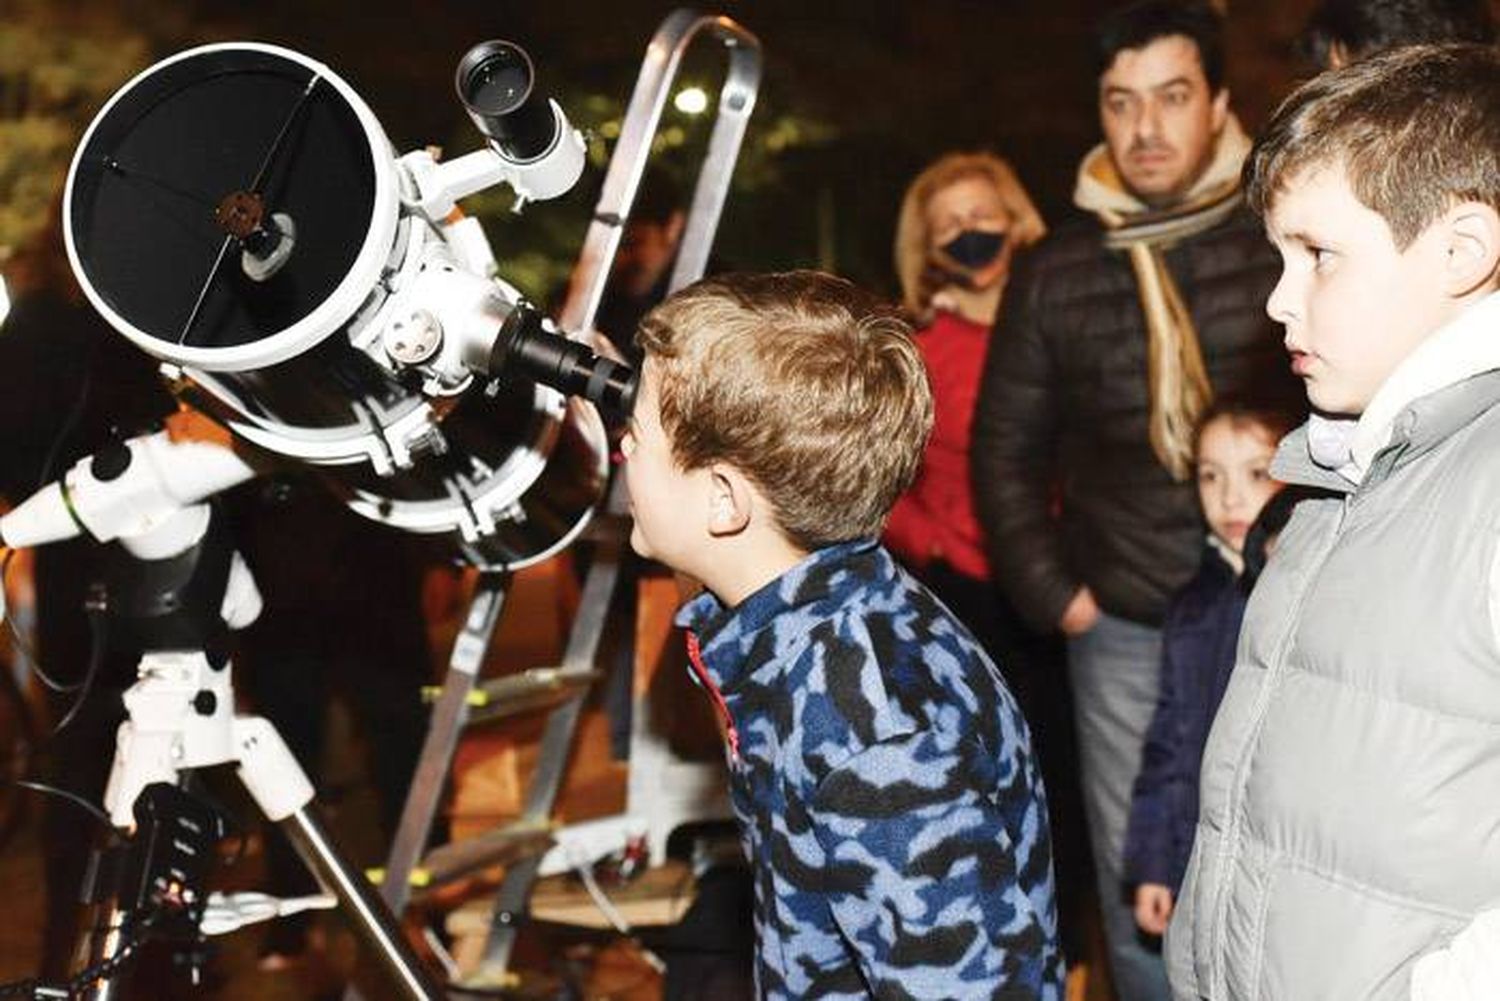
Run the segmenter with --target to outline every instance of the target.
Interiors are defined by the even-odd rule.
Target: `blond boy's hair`
[[[1046,233],[1045,224],[1011,166],[997,155],[983,151],[947,153],[922,171],[907,188],[900,209],[894,243],[894,261],[903,296],[903,304],[913,315],[920,316],[927,312],[933,290],[922,280],[931,258],[930,234],[926,216],[927,205],[936,193],[960,181],[976,177],[993,185],[1009,218],[1008,238],[1018,250],[1039,241]]]
[[[1400,47],[1318,76],[1295,91],[1279,107],[1245,163],[1245,191],[1250,206],[1264,215],[1287,183],[1310,170],[1341,167],[1356,198],[1387,221],[1398,249],[1402,250],[1456,202],[1475,201],[1500,209],[1500,52],[1486,45],[1457,44]]]
[[[678,292],[649,313],[641,324],[637,338],[657,379],[661,423],[679,467],[689,470],[724,461],[747,475],[768,498],[782,534],[804,551],[879,533],[891,507],[914,477],[932,424],[933,405],[925,368],[906,324],[893,309],[843,279],[811,270],[772,274],[730,274],[702,280]]]

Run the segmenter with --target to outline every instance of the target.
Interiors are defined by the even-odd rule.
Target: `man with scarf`
[[[1152,1001],[1170,996],[1157,944],[1141,938],[1120,869],[1131,792],[1158,689],[1161,622],[1170,597],[1195,571],[1205,536],[1195,500],[1192,440],[1197,419],[1216,396],[1283,406],[1299,398],[1276,329],[1263,310],[1279,268],[1258,222],[1241,208],[1240,171],[1249,143],[1230,110],[1223,78],[1222,19],[1208,4],[1147,0],[1108,14],[1096,30],[1102,142],[1083,159],[1073,200],[1086,215],[1065,223],[1017,263],[986,362],[975,419],[972,457],[977,504],[996,576],[1033,625],[1067,634],[1085,800],[1112,970],[1121,1001]]]

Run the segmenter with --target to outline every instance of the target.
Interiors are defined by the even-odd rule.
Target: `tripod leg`
[[[397,922],[363,875],[343,859],[312,810],[313,788],[283,741],[266,719],[243,717],[234,720],[235,740],[240,756],[240,777],[267,817],[280,826],[324,888],[336,896],[353,930],[400,991],[399,996],[414,1001],[436,1001],[444,996],[406,941]]]
[[[434,1001],[445,996],[443,990],[436,985],[406,941],[398,924],[363,874],[349,866],[338,853],[321,824],[307,806],[277,822],[323,886],[337,897],[344,913],[372,955],[379,961],[391,982],[399,987],[401,997],[421,1001]]]
[[[114,902],[110,901],[90,909],[86,919],[88,924],[81,934],[78,950],[76,967],[81,969],[95,966],[118,952],[125,937],[127,916]],[[77,996],[86,1001],[114,1001],[123,996],[127,977],[116,975],[95,982]]]

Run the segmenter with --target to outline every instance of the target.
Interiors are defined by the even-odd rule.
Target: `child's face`
[[[1268,474],[1276,443],[1269,432],[1259,424],[1237,423],[1226,416],[1210,421],[1200,434],[1197,463],[1197,484],[1201,506],[1208,526],[1213,535],[1237,553],[1242,552],[1248,530],[1266,503],[1282,486]]]
[[[1430,227],[1400,252],[1384,218],[1357,200],[1341,166],[1335,165],[1299,173],[1288,180],[1267,213],[1267,231],[1283,260],[1282,276],[1267,302],[1267,313],[1284,327],[1293,372],[1304,380],[1310,402],[1325,413],[1361,414],[1389,375],[1420,343],[1457,313],[1456,303],[1446,293],[1446,279],[1442,269],[1445,248],[1437,227]]]
[[[633,522],[631,546],[640,555],[658,560],[676,569],[692,573],[693,539],[691,529],[697,523],[691,512],[694,501],[702,492],[703,470],[688,472],[680,469],[673,456],[669,440],[661,424],[656,365],[648,359],[642,369],[641,381],[628,429],[622,441],[626,479]]]

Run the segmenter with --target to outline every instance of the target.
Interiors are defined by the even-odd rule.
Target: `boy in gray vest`
[[[1271,475],[1307,490],[1248,606],[1234,674],[1208,740],[1193,857],[1167,942],[1169,974],[1177,999],[1292,1001],[1451,1001],[1500,997],[1500,296],[1500,55],[1481,46],[1430,46],[1397,50],[1316,78],[1293,94],[1277,112],[1247,163],[1247,198],[1263,216],[1284,271],[1268,302],[1316,414],[1282,442]]]

